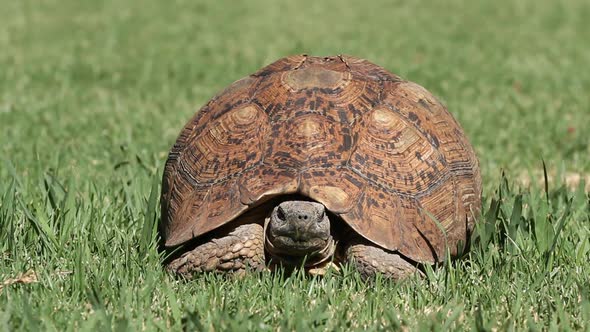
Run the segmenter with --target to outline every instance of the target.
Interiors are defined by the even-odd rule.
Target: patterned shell
[[[206,104],[185,126],[169,154],[163,177],[161,231],[167,247],[177,245],[232,221],[251,207],[278,195],[301,194],[321,203],[364,237],[386,249],[395,250],[418,262],[444,261],[447,248],[453,256],[467,238],[480,211],[481,180],[477,159],[460,126],[442,104],[421,86],[403,79],[368,61],[348,56],[318,57],[301,55],[283,58],[232,84]]]

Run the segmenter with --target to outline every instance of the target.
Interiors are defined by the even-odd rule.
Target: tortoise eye
[[[282,221],[286,221],[286,219],[283,209],[280,207],[277,208],[277,213],[276,215],[278,219]]]

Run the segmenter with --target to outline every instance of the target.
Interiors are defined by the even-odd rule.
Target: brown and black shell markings
[[[417,262],[434,262],[444,260],[446,248],[456,255],[458,245],[466,240],[480,211],[481,181],[477,158],[460,126],[442,104],[421,86],[403,79],[368,61],[348,56],[318,57],[301,55],[283,58],[234,83],[207,103],[185,126],[169,154],[164,173],[162,197],[162,232],[166,246],[176,246],[229,222],[251,207],[278,195],[301,194],[321,203],[364,237],[388,250],[396,250]]]

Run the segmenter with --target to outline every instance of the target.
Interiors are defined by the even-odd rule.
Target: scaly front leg
[[[400,280],[415,273],[423,273],[408,261],[396,253],[382,249],[373,244],[361,239],[354,239],[347,247],[345,253],[347,261],[351,262],[357,269],[365,280],[375,277],[378,272],[384,275],[384,276],[393,280]]]
[[[260,224],[254,223],[239,225],[224,235],[214,238],[208,242],[199,245],[170,262],[167,267],[170,270],[179,274],[189,277],[193,274],[211,271],[231,272],[232,273],[243,274],[247,269],[256,270],[263,270],[265,265],[263,228]]]

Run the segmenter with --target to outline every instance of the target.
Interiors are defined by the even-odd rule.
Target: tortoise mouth
[[[302,264],[307,267],[316,266],[332,258],[335,252],[336,244],[332,237],[325,239],[318,239],[299,241],[286,236],[278,236],[273,243],[267,236],[264,245],[266,251],[270,256],[271,261],[292,266],[296,266]],[[287,245],[284,247],[280,246]]]
[[[294,239],[288,236],[283,235],[279,236],[273,237],[271,241],[274,249],[274,254],[283,254],[293,256],[303,256],[312,254],[317,252],[325,248],[328,244],[329,238],[324,239],[320,238],[317,238],[305,240],[300,240]]]

